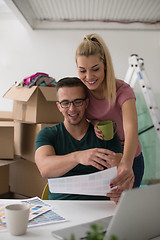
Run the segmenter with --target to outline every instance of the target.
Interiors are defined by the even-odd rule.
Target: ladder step
[[[138,55],[134,54],[129,58],[129,68],[128,70],[124,81],[128,83],[133,88],[134,88],[136,81],[139,80],[138,82],[139,82],[142,92],[152,120],[153,125],[144,130],[143,130],[138,133],[139,135],[149,130],[154,127],[159,138],[160,141],[160,111],[155,100],[154,96],[152,92],[152,89],[149,83],[149,80],[146,75],[144,67],[144,63],[143,59],[138,57]]]

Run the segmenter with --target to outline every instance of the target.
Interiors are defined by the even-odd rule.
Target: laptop
[[[104,230],[104,240],[110,240],[112,236],[116,236],[120,240],[147,240],[155,238],[160,235],[160,184],[155,184],[151,185],[138,188],[123,192],[120,198],[118,205],[116,206],[115,213],[113,217],[107,217],[96,221],[74,226],[59,230],[52,231],[52,236],[57,239],[70,239],[71,234],[75,235],[76,239],[82,240],[86,239],[86,233],[91,230],[90,226],[94,223],[99,223],[103,226]]]

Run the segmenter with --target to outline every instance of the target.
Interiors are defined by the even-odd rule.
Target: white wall
[[[16,18],[12,17],[13,18],[0,18],[0,85],[1,83],[0,92],[0,111],[12,111],[12,101],[3,98],[3,95],[12,84],[16,81],[21,81],[26,77],[39,71],[47,73],[58,81],[61,77],[77,75],[76,64],[75,66],[74,56],[77,45],[80,43],[84,34],[92,33],[93,31],[72,30],[68,31],[34,31],[25,29],[22,25]],[[160,31],[137,31],[101,30],[95,32],[102,36],[109,48],[115,68],[116,76],[122,79],[124,78],[128,67],[128,57],[133,53],[139,54],[139,56],[144,58],[145,68],[151,84],[156,95],[160,96],[160,86],[159,82],[160,74]]]

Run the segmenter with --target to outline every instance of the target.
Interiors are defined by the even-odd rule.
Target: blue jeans
[[[141,183],[143,177],[144,171],[144,160],[142,152],[141,154],[134,159],[133,166],[133,170],[135,177],[133,188],[139,187]]]

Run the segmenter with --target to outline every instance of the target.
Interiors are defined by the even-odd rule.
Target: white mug
[[[16,236],[25,234],[25,233],[27,229],[29,217],[30,208],[28,204],[24,203],[22,204],[15,204],[7,205],[4,210],[5,212],[5,216],[6,220],[7,228],[10,234],[14,235]]]

